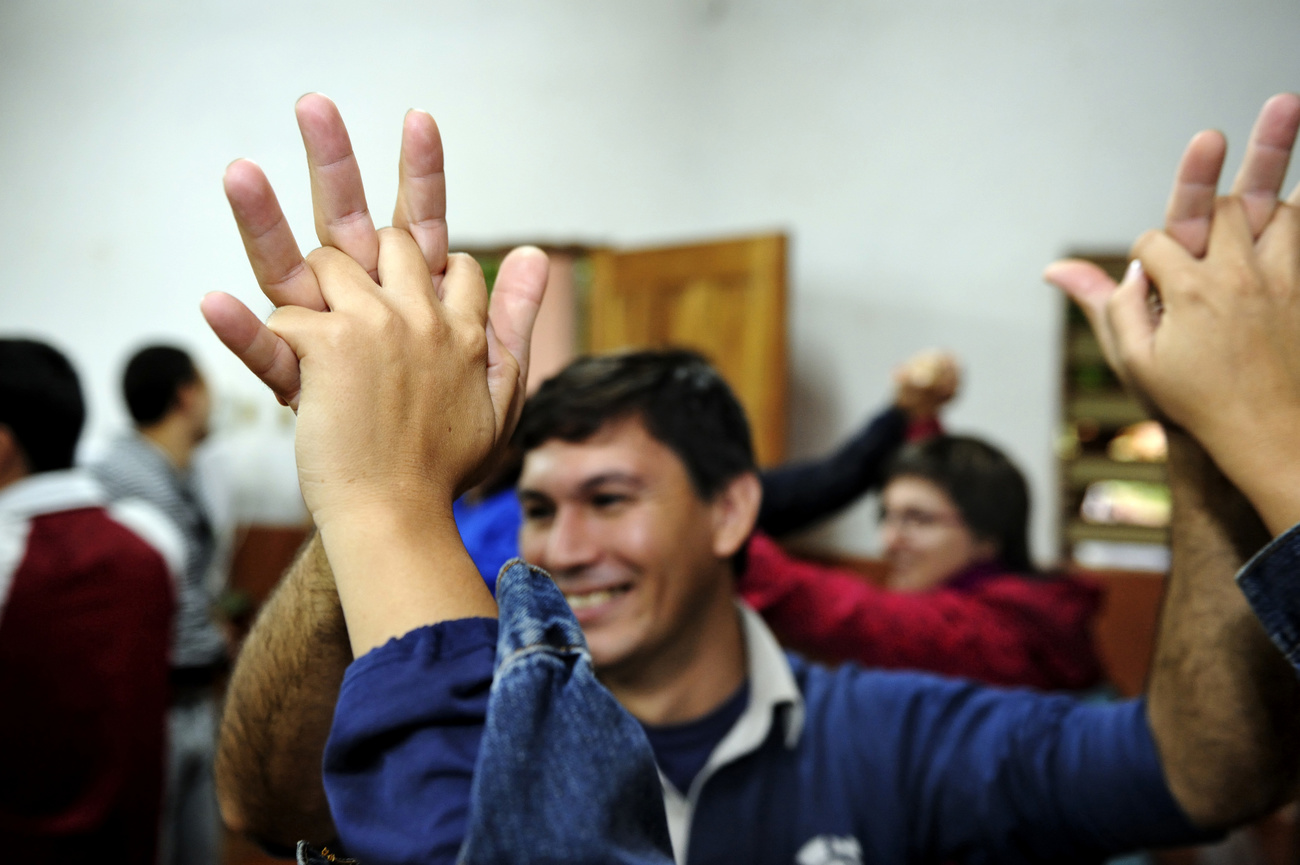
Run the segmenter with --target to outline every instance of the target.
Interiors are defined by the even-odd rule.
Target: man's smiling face
[[[669,448],[649,434],[638,416],[610,421],[583,442],[550,439],[527,453],[518,486],[524,515],[519,544],[523,558],[549,572],[570,603],[588,641],[594,663],[602,673],[621,671],[633,673],[667,662],[697,646],[709,611],[719,603],[731,605],[732,586],[727,558],[716,553],[717,505],[700,499],[680,458]]]

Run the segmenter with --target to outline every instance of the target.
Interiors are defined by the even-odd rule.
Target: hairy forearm
[[[280,584],[264,606],[243,647],[232,674],[220,728],[216,769],[218,797],[226,824],[261,841],[290,845],[301,839],[328,842],[335,834],[323,788],[321,763],[341,682],[352,655],[341,609],[328,562],[318,536],[313,536],[287,571]]]
[[[1251,507],[1192,439],[1180,431],[1170,430],[1170,484],[1173,497],[1172,564],[1149,687],[1149,716],[1172,792],[1193,820],[1204,827],[1225,827],[1255,817],[1285,800],[1292,791],[1300,756],[1296,739],[1298,700],[1296,676],[1263,631],[1233,579],[1236,570],[1268,540],[1268,533]]]

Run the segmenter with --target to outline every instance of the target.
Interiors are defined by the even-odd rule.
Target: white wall
[[[1037,278],[1042,266],[1069,247],[1121,247],[1159,219],[1173,164],[1192,132],[1216,124],[1241,143],[1258,106],[1271,92],[1300,88],[1300,5],[1293,0],[982,0],[806,0],[799,2],[556,0],[549,2],[212,2],[8,0],[0,6],[0,330],[43,334],[71,353],[88,382],[92,443],[123,423],[115,384],[124,352],[147,337],[178,339],[192,345],[230,406],[267,405],[257,385],[206,332],[195,305],[205,291],[224,288],[251,301],[257,296],[220,190],[221,170],[232,157],[249,156],[267,168],[305,247],[312,223],[291,103],[306,90],[334,96],[348,120],[377,214],[389,211],[401,114],[415,105],[438,117],[447,147],[453,244],[539,238],[635,244],[781,228],[792,234],[793,449],[808,454],[852,429],[884,397],[889,366],[916,348],[940,344],[963,355],[969,380],[949,426],[981,433],[1006,446],[1031,474],[1039,504],[1035,533],[1039,553],[1049,553],[1059,300]],[[860,508],[824,534],[823,541],[857,552],[870,549],[871,515]]]

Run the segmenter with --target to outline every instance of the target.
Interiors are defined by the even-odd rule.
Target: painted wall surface
[[[223,399],[223,423],[283,441],[285,424],[262,390],[205,330],[196,303],[206,290],[231,290],[263,311],[219,187],[224,164],[245,155],[266,167],[305,248],[312,242],[308,189],[291,108],[300,93],[318,89],[334,97],[348,120],[376,213],[390,211],[402,112],[417,105],[438,117],[446,142],[453,246],[519,239],[643,244],[783,229],[791,235],[792,444],[795,455],[815,453],[852,429],[885,399],[889,367],[915,349],[942,345],[962,355],[968,380],[948,426],[987,436],[1008,449],[1029,472],[1037,499],[1035,548],[1050,553],[1060,300],[1038,279],[1042,266],[1069,248],[1123,247],[1159,220],[1174,162],[1192,132],[1216,125],[1240,144],[1260,103],[1275,91],[1300,88],[1300,5],[1293,0],[984,0],[831,0],[730,2],[726,0],[494,2],[212,2],[9,0],[0,6],[0,239],[0,331],[41,334],[69,352],[83,372],[92,406],[88,448],[124,425],[115,385],[124,354],[147,338],[178,340],[193,347]],[[854,553],[873,549],[873,511],[859,507],[817,538]]]

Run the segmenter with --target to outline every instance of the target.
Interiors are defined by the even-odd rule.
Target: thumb
[[[488,383],[499,432],[508,437],[522,402],[528,373],[531,336],[548,279],[549,263],[545,253],[535,247],[521,247],[511,251],[501,263],[491,296],[488,313]]]
[[[1132,383],[1141,378],[1140,371],[1133,368],[1151,355],[1151,347],[1157,323],[1153,317],[1148,295],[1150,286],[1140,260],[1134,259],[1130,264],[1121,283],[1111,296],[1107,305],[1105,318],[1112,342],[1114,357],[1108,356],[1113,368],[1122,381]]]
[[[1118,372],[1119,367],[1116,343],[1113,331],[1106,313],[1107,304],[1119,287],[1102,268],[1091,262],[1077,259],[1065,259],[1050,264],[1043,273],[1044,280],[1058,288],[1077,305],[1084,314],[1097,338],[1108,364]]]

